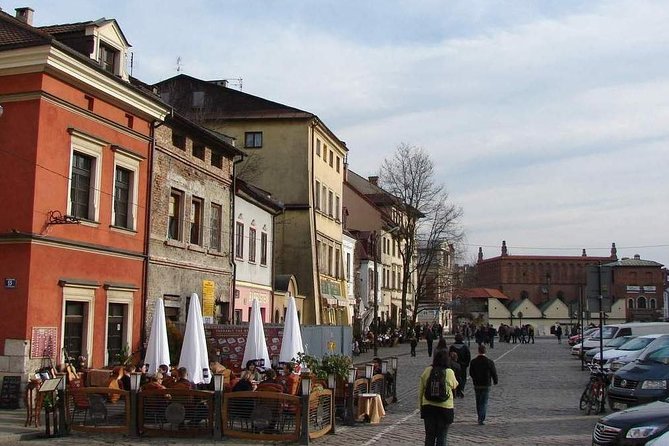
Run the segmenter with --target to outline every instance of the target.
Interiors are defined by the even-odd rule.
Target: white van
[[[651,334],[669,334],[669,322],[630,322],[632,323],[604,325],[602,332],[603,341],[617,337],[630,335],[639,336]],[[597,336],[586,339],[582,344],[582,350],[585,351],[599,347],[599,332],[597,332]]]

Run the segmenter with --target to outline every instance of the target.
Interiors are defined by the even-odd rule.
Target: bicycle
[[[601,414],[605,409],[605,403],[607,396],[609,383],[608,374],[596,365],[589,365],[587,366],[590,371],[590,379],[581,396],[579,403],[580,410],[584,410],[588,416],[594,411],[595,414]]]

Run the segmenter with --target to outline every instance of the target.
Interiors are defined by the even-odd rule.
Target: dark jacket
[[[498,382],[498,377],[494,362],[490,359],[483,355],[479,355],[471,361],[469,373],[472,378],[473,384],[474,386],[485,387],[491,386],[491,380],[496,386]]]
[[[468,346],[461,342],[457,342],[450,346],[449,351],[455,351],[458,355],[458,362],[462,367],[466,367],[469,365],[471,358],[471,354]]]

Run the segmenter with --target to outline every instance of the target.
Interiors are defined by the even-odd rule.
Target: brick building
[[[663,291],[666,271],[661,263],[642,259],[637,254],[633,258],[623,258],[604,266],[612,267],[612,283],[611,288],[613,300],[625,299],[626,319],[632,321],[656,321],[662,319],[664,306]]]
[[[614,242],[609,257],[596,257],[588,256],[584,248],[581,256],[541,256],[509,255],[505,240],[503,241],[500,256],[484,259],[482,248],[479,248],[478,260],[476,266],[476,275],[477,287],[495,288],[501,291],[507,296],[513,300],[529,298],[535,305],[539,305],[551,299],[556,297],[568,304],[577,300],[585,290],[587,280],[586,267],[609,263],[617,260],[617,254]]]

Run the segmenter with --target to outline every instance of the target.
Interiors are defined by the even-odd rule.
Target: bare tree
[[[429,155],[423,148],[401,143],[391,157],[384,160],[381,167],[380,180],[383,188],[395,198],[394,207],[399,211],[392,220],[399,228],[394,234],[399,243],[399,252],[403,262],[402,279],[402,293],[401,324],[402,332],[407,330],[407,301],[412,275],[416,274],[416,280],[414,312],[423,297],[428,286],[429,272],[433,267],[439,245],[445,241],[456,244],[463,240],[463,232],[460,226],[461,208],[450,201],[449,196],[444,186],[438,183],[435,177],[434,164]],[[417,256],[419,243],[426,248],[424,255]]]

